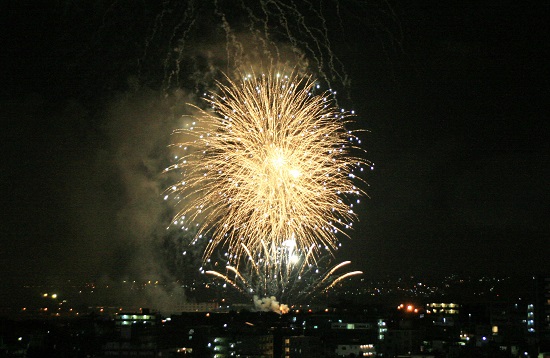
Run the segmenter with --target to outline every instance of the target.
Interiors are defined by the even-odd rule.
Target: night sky
[[[521,275],[550,272],[550,168],[548,109],[550,72],[549,5],[529,5],[508,1],[482,1],[470,6],[458,2],[420,1],[414,5],[382,2],[363,8],[364,14],[342,3],[340,17],[325,14],[332,53],[339,58],[350,80],[349,87],[335,80],[343,104],[357,111],[357,126],[369,131],[362,135],[368,159],[376,165],[366,178],[370,198],[361,202],[358,223],[348,239],[343,238],[337,260],[349,260],[368,277],[387,275],[478,274]],[[92,2],[84,4],[32,1],[4,1],[0,8],[2,31],[0,42],[0,87],[2,171],[0,177],[2,216],[0,223],[2,282],[72,279],[178,278],[170,262],[182,251],[177,237],[166,231],[171,215],[161,195],[167,180],[162,174],[171,132],[189,102],[195,102],[215,66],[227,71],[224,37],[218,14],[202,7],[183,50],[192,60],[182,60],[179,81],[167,80],[175,66],[164,67],[168,55],[173,61],[176,43],[169,40],[185,11],[186,2],[169,3],[167,15],[160,20],[161,7],[153,2]],[[285,33],[273,28],[274,38],[282,52],[293,52]],[[243,15],[239,9],[225,10],[231,22]],[[306,58],[314,68],[316,62],[306,54]],[[245,26],[237,32],[247,37]]]

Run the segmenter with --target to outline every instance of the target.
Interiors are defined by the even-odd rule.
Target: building
[[[324,349],[324,345],[320,337],[312,336],[293,336],[289,337],[284,337],[284,358],[315,358],[323,356]]]
[[[409,355],[412,353],[420,351],[420,347],[423,339],[423,332],[415,329],[388,329],[383,342],[380,345],[380,351],[387,356],[394,357],[392,356]]]
[[[527,318],[527,323],[529,328],[534,329],[534,331],[539,348],[539,352],[550,352],[550,276],[544,275],[541,275],[533,277],[534,286],[533,309],[531,310],[532,316]]]
[[[260,358],[273,358],[274,355],[273,350],[274,346],[273,339],[273,335],[267,334],[246,334],[240,333],[214,337],[207,345],[208,347],[208,356],[214,358],[237,357]]]

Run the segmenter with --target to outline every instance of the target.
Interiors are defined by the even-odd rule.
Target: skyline
[[[362,136],[367,159],[375,163],[375,170],[366,175],[368,199],[362,201],[358,220],[348,238],[341,237],[337,260],[351,260],[353,268],[362,270],[365,278],[387,274],[467,273],[530,274],[550,272],[550,226],[548,221],[550,149],[548,143],[547,102],[549,72],[546,16],[549,7],[494,4],[488,1],[474,6],[393,5],[398,15],[391,23],[391,36],[378,39],[382,26],[352,20],[339,30],[333,18],[328,21],[332,50],[340,59],[351,84],[338,90],[338,100],[357,113],[356,126],[369,131]],[[132,51],[132,43],[142,44],[150,39],[138,32],[125,40],[115,35],[119,21],[133,26],[121,33],[128,36],[140,18],[121,9],[87,14],[85,9],[36,8],[26,4],[8,4],[2,19],[8,32],[4,44],[1,96],[5,128],[2,132],[3,172],[2,267],[8,281],[60,276],[98,277],[161,276],[178,278],[195,262],[181,262],[185,238],[167,229],[171,209],[162,201],[163,175],[170,135],[187,103],[195,101],[200,92],[173,85],[165,97],[152,58],[168,58],[156,47],[146,48],[152,52],[140,75],[134,66],[139,47]],[[189,39],[189,50],[217,55],[218,43],[205,44],[203,40],[220,29],[213,24],[201,23],[210,32]]]

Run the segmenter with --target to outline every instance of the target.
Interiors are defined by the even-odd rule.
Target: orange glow
[[[419,311],[418,307],[417,309],[413,304],[408,304],[405,306],[404,304],[400,304],[397,308],[399,310],[405,310],[406,312],[413,313],[418,313]]]

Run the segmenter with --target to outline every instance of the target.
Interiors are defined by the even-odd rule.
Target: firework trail
[[[331,7],[316,3],[289,1],[249,1],[243,0],[227,4],[221,1],[192,1],[180,2],[165,1],[157,13],[146,37],[143,47],[143,56],[138,61],[140,65],[148,62],[148,52],[154,48],[157,41],[163,43],[168,39],[167,45],[163,52],[167,54],[163,61],[164,81],[164,91],[173,86],[179,87],[183,68],[196,60],[191,58],[196,56],[196,44],[190,44],[192,38],[198,36],[197,32],[205,23],[216,24],[220,31],[206,31],[211,35],[219,39],[225,50],[225,60],[221,61],[219,56],[210,60],[215,67],[222,66],[227,71],[240,68],[244,65],[290,61],[294,63],[303,63],[315,70],[324,81],[330,84],[333,79],[344,85],[349,85],[348,77],[339,58],[332,53],[325,13],[333,15],[339,12],[339,5],[336,1]]]
[[[354,36],[360,28],[362,36],[381,43],[382,51],[404,51],[401,46],[402,34],[398,10],[385,0],[342,2],[338,0],[243,0],[232,1],[210,0],[145,0],[138,2],[110,0],[97,3],[58,2],[49,9],[60,25],[56,31],[75,31],[76,22],[82,38],[74,44],[68,58],[72,67],[84,72],[105,89],[127,87],[132,91],[145,87],[162,91],[163,97],[185,89],[199,94],[211,88],[213,81],[222,71],[233,76],[235,71],[244,66],[258,68],[274,63],[283,63],[290,67],[299,64],[301,70],[313,73],[330,87],[350,91],[350,80],[343,63],[334,50],[353,51],[357,44]],[[56,36],[54,44],[63,44],[63,36]],[[103,70],[94,72],[95,66]]]
[[[220,92],[206,98],[211,107],[210,111],[200,110],[190,123],[175,133],[184,135],[185,141],[173,144],[185,153],[165,171],[177,171],[182,177],[166,191],[178,201],[180,209],[173,222],[178,225],[187,222],[202,222],[197,232],[197,240],[210,237],[203,259],[208,259],[216,248],[225,248],[233,262],[238,262],[244,253],[253,257],[268,252],[274,252],[288,240],[294,240],[298,251],[305,252],[312,249],[314,254],[337,248],[337,234],[350,227],[355,217],[353,207],[362,191],[355,185],[356,175],[372,164],[353,154],[361,142],[354,133],[344,127],[352,113],[336,107],[331,93],[313,94],[315,83],[311,78],[301,78],[293,73],[287,76],[276,73],[247,76],[237,83],[227,78],[227,85],[218,83]]]
[[[362,23],[372,32],[365,34],[382,42],[383,47],[399,47],[402,40],[402,32],[396,11],[387,0],[342,2],[338,0],[243,0],[231,1],[209,0],[167,0],[161,1],[147,0],[131,3],[113,0],[94,4],[85,4],[70,2],[61,3],[59,11],[65,13],[85,11],[90,15],[88,26],[92,29],[91,46],[82,46],[87,51],[112,51],[108,55],[120,56],[120,48],[126,49],[123,53],[129,55],[124,65],[135,70],[139,82],[147,86],[160,87],[165,92],[191,85],[198,89],[208,85],[214,72],[221,70],[228,73],[245,65],[249,66],[273,63],[302,64],[331,87],[339,85],[348,86],[350,81],[344,65],[333,49],[336,40],[351,38],[350,34],[355,33],[352,24]],[[348,44],[352,49],[355,43],[351,39]],[[121,69],[119,64],[113,68]]]

